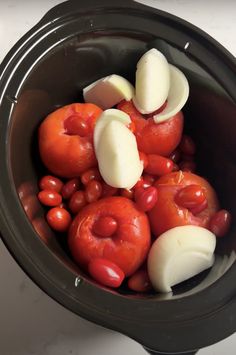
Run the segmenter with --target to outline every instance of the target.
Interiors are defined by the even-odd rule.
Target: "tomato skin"
[[[231,223],[231,214],[226,210],[220,210],[213,215],[210,221],[209,228],[217,237],[224,237],[229,231]]]
[[[120,192],[121,196],[122,196],[132,200],[134,197],[134,190],[132,189],[127,189],[123,188],[122,190],[121,188],[121,194]]]
[[[197,205],[193,208],[191,208],[191,212],[193,215],[197,215],[203,211],[208,207],[208,203],[206,198],[201,204]]]
[[[53,207],[55,208],[50,209],[47,214],[46,217],[48,223],[50,227],[54,230],[58,232],[66,232],[69,228],[71,224],[71,217],[69,213],[66,209],[58,207]]]
[[[84,191],[75,191],[73,195],[71,197],[69,203],[69,208],[73,214],[77,214],[87,203]]]
[[[102,193],[102,187],[101,183],[95,180],[91,180],[87,185],[86,187],[85,194],[86,201],[89,203],[95,202],[96,201],[101,197]]]
[[[57,206],[61,204],[62,200],[62,199],[61,195],[57,192],[53,190],[43,190],[39,192],[38,197],[39,200],[43,205],[51,207]]]
[[[135,195],[135,200],[139,209],[145,212],[146,212],[150,210],[156,205],[158,198],[158,192],[156,187],[150,186],[145,189],[139,188],[143,190],[138,190]]]
[[[191,137],[187,135],[183,135],[179,146],[180,151],[184,154],[189,155],[194,155],[196,151],[196,147],[194,142]]]
[[[142,152],[139,152],[139,156],[140,160],[143,164],[143,168],[145,169],[147,167],[148,163],[148,159],[146,154]]]
[[[173,161],[167,158],[161,156],[159,155],[151,154],[147,156],[148,163],[146,169],[145,167],[145,172],[153,175],[162,176],[172,172],[173,166],[174,165]]]
[[[97,168],[92,168],[94,169],[90,169],[84,172],[81,176],[81,180],[82,184],[86,186],[91,180],[95,180],[100,181],[102,179],[99,171]]]
[[[189,185],[183,188],[184,189],[179,190],[175,197],[175,201],[178,205],[191,210],[196,208],[200,205],[202,205],[205,201],[206,200],[205,191],[201,186],[197,185]]]
[[[123,270],[126,276],[133,274],[144,262],[150,247],[151,240],[149,223],[146,214],[139,210],[134,202],[126,198],[118,196],[101,199],[84,207],[75,218],[70,228],[68,236],[68,242],[69,248],[74,259],[80,266],[86,270],[90,261],[96,258],[104,258],[113,262]],[[96,236],[93,231],[93,227],[96,221],[101,218],[108,216],[114,218],[117,222],[117,230],[113,237],[103,238]]]
[[[39,188],[42,190],[52,190],[57,192],[60,193],[63,186],[63,182],[59,179],[55,177],[50,175],[46,175],[41,178],[39,182]]]
[[[90,274],[96,281],[105,286],[111,287],[114,288],[118,288],[122,283],[125,277],[124,273],[121,268],[120,268],[114,263],[106,259],[102,258],[96,258],[92,260],[91,261],[88,266],[88,270]]]
[[[78,190],[79,186],[80,183],[78,178],[74,178],[66,182],[63,187],[61,192],[64,199],[70,199],[73,194]]]
[[[95,223],[93,227],[93,232],[99,236],[102,237],[106,237],[104,238],[110,237],[116,232],[117,228],[118,227],[117,222],[113,217],[109,216],[105,216],[98,219]]]
[[[90,168],[95,167],[97,163],[93,147],[93,133],[95,122],[102,112],[100,108],[95,105],[86,103],[84,104],[75,103],[70,105],[65,106],[55,111],[46,117],[39,127],[38,135],[40,156],[45,166],[55,175],[66,178],[73,178],[78,176],[82,173]],[[83,136],[67,134],[67,130],[65,126],[66,120],[73,115],[79,116],[80,120],[85,122],[89,127],[90,134],[85,137]]]
[[[118,194],[118,188],[115,188],[109,185],[104,182],[103,184],[102,182],[102,196],[100,197],[110,197]]]
[[[137,271],[129,278],[128,282],[128,286],[132,291],[139,292],[146,292],[151,290],[152,288],[148,275],[147,271],[142,269]]]
[[[182,136],[184,119],[181,111],[167,121],[157,124],[150,118],[146,119],[145,116],[139,113],[131,101],[123,101],[116,107],[119,109],[127,113],[135,124],[136,128],[135,135],[137,140],[138,148],[141,152],[148,154],[156,154],[168,157],[179,144]]]
[[[154,185],[158,190],[158,200],[153,209],[148,212],[149,219],[152,231],[156,237],[169,229],[179,226],[186,225],[195,225],[208,228],[209,222],[211,218],[219,208],[218,200],[214,190],[206,180],[192,173],[179,171],[180,172],[173,172],[158,179]],[[177,205],[175,201],[175,197],[179,191],[189,185],[199,185],[204,189],[206,198],[208,205],[203,211],[195,215],[188,209]]]

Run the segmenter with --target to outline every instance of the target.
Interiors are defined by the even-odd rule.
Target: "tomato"
[[[84,191],[76,191],[71,197],[69,203],[69,208],[73,214],[77,214],[87,203]]]
[[[165,175],[171,172],[174,164],[173,161],[167,158],[158,155],[151,154],[147,156],[148,163],[146,169],[145,167],[145,172],[147,172],[147,173],[159,176]]]
[[[43,190],[39,192],[38,197],[39,201],[44,205],[52,207],[60,205],[61,201],[62,203],[62,198],[60,194],[57,192],[53,190]]]
[[[140,160],[143,164],[143,168],[145,169],[147,167],[148,163],[147,155],[145,153],[141,152],[139,152],[139,156]]]
[[[44,164],[51,172],[60,177],[71,178],[77,177],[90,168],[95,167],[97,164],[93,146],[93,132],[96,121],[102,112],[100,108],[95,105],[86,103],[81,104],[77,103],[65,106],[48,115],[41,124],[39,130],[39,149],[41,158]],[[75,116],[77,117],[80,127],[80,134],[70,134],[75,133]],[[83,128],[85,124],[89,127],[89,134],[84,136]],[[81,136],[81,130],[83,131]]]
[[[132,120],[131,123],[127,126],[133,134],[134,132],[135,134],[135,128],[136,128],[134,123]]]
[[[200,205],[202,205],[206,200],[205,190],[200,186],[198,185],[189,185],[179,190],[175,197],[175,201],[178,205],[191,210],[194,209]]]
[[[78,115],[71,115],[65,120],[64,125],[66,132],[66,134],[71,135],[79,135],[80,137],[84,137],[89,135],[90,131],[90,128],[86,121],[87,120],[80,119],[80,116]]]
[[[193,208],[191,208],[191,212],[193,215],[197,215],[203,211],[208,207],[208,203],[206,198],[201,204],[197,205]]]
[[[95,223],[93,227],[93,232],[99,236],[102,237],[110,237],[116,232],[117,228],[118,227],[117,222],[113,217],[109,216],[105,216],[98,219]]]
[[[69,231],[68,238],[68,242],[69,248],[74,259],[80,266],[86,270],[89,263],[96,258],[104,258],[109,260],[121,268],[127,277],[132,274],[142,265],[146,258],[150,247],[150,229],[148,219],[145,213],[139,210],[134,202],[126,198],[118,196],[101,199],[84,207],[75,218]],[[94,233],[93,228],[95,223],[101,218],[110,216],[117,221],[117,231],[110,237],[102,238]]]
[[[105,286],[115,288],[119,287],[122,283],[125,277],[124,273],[121,268],[114,263],[106,259],[102,258],[95,258],[89,263],[88,268],[90,274],[96,281]]]
[[[147,187],[153,185],[153,184],[155,181],[155,177],[149,174],[143,174],[144,187]]]
[[[220,210],[213,215],[210,221],[209,228],[217,237],[222,237],[226,235],[229,231],[231,223],[231,214],[226,210]]]
[[[60,193],[63,186],[63,182],[59,179],[53,176],[49,175],[42,177],[39,182],[39,186],[41,190],[53,190],[59,193]]]
[[[97,201],[101,196],[102,194],[102,187],[101,183],[95,180],[91,180],[87,185],[86,187],[85,194],[86,201],[89,203]]]
[[[207,228],[211,218],[219,208],[218,200],[215,191],[207,181],[201,177],[191,173],[179,171],[180,172],[173,172],[158,179],[154,185],[158,190],[158,200],[153,209],[148,212],[149,219],[152,231],[155,236],[158,236],[169,229],[179,226],[186,225],[195,225]],[[175,199],[180,190],[189,185],[198,185],[204,190],[208,206],[201,212],[195,215],[188,209],[178,205]]]
[[[187,155],[194,155],[196,151],[196,147],[194,142],[191,137],[187,135],[183,135],[180,143],[179,148],[181,152]]]
[[[147,271],[145,270],[138,270],[129,278],[128,282],[128,286],[132,291],[141,292],[146,292],[151,290],[152,288],[148,275]]]
[[[75,178],[68,181],[64,185],[61,192],[64,199],[68,199],[78,190],[79,186],[80,183],[78,178]]]
[[[109,185],[104,182],[103,184],[102,182],[102,197],[110,197],[118,194],[118,188],[113,187]]]
[[[121,189],[121,194],[120,192],[121,196],[122,196],[132,200],[134,197],[134,190],[132,189]]]
[[[99,171],[97,168],[92,168],[94,169],[90,169],[84,172],[81,176],[81,182],[84,184],[82,185],[87,185],[91,180],[95,180],[100,181],[102,179]]]
[[[149,154],[156,154],[168,157],[178,145],[180,142],[182,135],[184,118],[182,112],[178,113],[167,121],[157,124],[150,118],[146,119],[145,116],[139,113],[131,101],[123,101],[116,107],[119,109],[127,113],[135,124],[136,129],[135,134],[137,141],[138,149],[142,152]]]
[[[152,209],[155,205],[158,199],[158,192],[156,187],[151,186],[144,189],[140,188],[137,191],[135,195],[135,200],[139,209],[145,212],[146,212]]]
[[[69,213],[66,209],[58,207],[53,207],[55,208],[50,209],[47,214],[46,217],[48,223],[50,227],[54,230],[58,232],[66,232],[70,226],[71,222],[71,217]]]
[[[179,167],[182,171],[194,173],[196,170],[196,163],[193,161],[182,161],[181,163],[180,161]]]

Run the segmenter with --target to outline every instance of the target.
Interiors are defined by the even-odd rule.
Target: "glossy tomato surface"
[[[148,219],[145,213],[139,210],[131,200],[120,196],[118,197],[108,197],[87,205],[77,216],[74,220],[69,231],[69,236],[68,241],[70,250],[75,260],[81,266],[86,269],[89,263],[96,258],[104,258],[114,263],[122,269],[126,276],[133,274],[139,268],[146,258],[150,245],[150,229]],[[117,229],[111,236],[106,238],[94,232],[94,225],[96,230],[96,225],[100,219],[106,217],[112,217],[117,223]]]
[[[218,200],[215,192],[211,185],[203,178],[192,173],[179,171],[177,172],[173,172],[158,179],[154,185],[158,190],[158,200],[154,208],[148,213],[152,231],[155,236],[157,236],[166,231],[177,226],[188,225],[196,225],[208,228],[210,219],[219,208]],[[189,185],[199,185],[204,191],[207,202],[207,206],[204,210],[197,214],[193,214],[190,210],[176,203],[176,197],[181,189]]]
[[[84,103],[86,104],[75,103],[61,108],[50,114],[42,123],[39,129],[39,147],[41,158],[46,167],[53,173],[58,176],[69,178],[77,177],[82,173],[92,167],[96,166],[96,160],[92,142],[94,126],[97,119],[102,112],[100,108],[95,105]],[[76,134],[74,126],[72,132],[67,128],[68,122],[66,120],[73,116],[73,123],[74,123],[76,116],[78,121],[84,121],[89,128],[86,135],[79,135],[80,131]]]

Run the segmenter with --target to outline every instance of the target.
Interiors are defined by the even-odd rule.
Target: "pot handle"
[[[69,0],[64,2],[57,5],[47,12],[41,20],[39,24],[46,24],[49,22],[55,21],[66,15],[74,14],[76,12],[82,12],[88,10],[92,10],[108,8],[120,8],[124,7],[125,8],[129,7],[130,8],[143,10],[148,8],[149,6],[141,4],[133,0],[118,0],[114,1],[108,0]]]

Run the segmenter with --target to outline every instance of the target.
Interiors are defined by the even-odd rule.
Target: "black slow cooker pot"
[[[204,32],[175,16],[128,0],[80,0],[65,2],[54,8],[14,46],[0,66],[0,173],[0,225],[3,241],[19,264],[32,279],[49,295],[68,309],[91,321],[127,335],[140,343],[151,353],[194,353],[198,349],[214,343],[232,334],[236,328],[236,267],[235,260],[236,234],[236,71],[235,60],[226,50]],[[136,62],[145,51],[154,46],[164,53],[169,62],[181,68],[188,78],[190,85],[190,98],[184,110],[186,130],[195,138],[198,150],[197,160],[200,174],[208,178],[219,193],[222,206],[232,212],[233,224],[230,235],[219,241],[215,266],[210,270],[174,288],[172,295],[149,294],[145,296],[132,294],[123,289],[112,291],[99,286],[83,274],[68,255],[65,240],[60,242],[46,224],[44,217],[44,211],[37,201],[37,179],[43,171],[37,152],[37,128],[44,117],[58,107],[81,100],[81,89],[98,78],[112,73],[121,74],[133,82]]]

